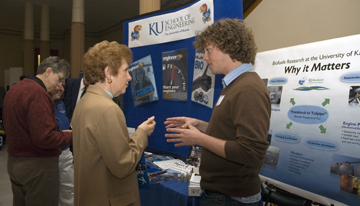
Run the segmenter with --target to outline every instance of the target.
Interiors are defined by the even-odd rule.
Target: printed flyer
[[[136,61],[129,65],[129,72],[132,78],[132,81],[130,81],[132,94],[135,107],[149,102],[156,101],[158,100],[158,96],[156,88],[154,73],[152,63],[151,57],[150,55]]]
[[[194,68],[193,82],[192,89],[191,100],[195,102],[211,108],[213,108],[214,88],[215,80],[215,76],[209,68],[208,69],[209,66],[206,61],[203,60],[204,52],[202,52],[196,51],[195,57]]]
[[[286,48],[264,52],[257,54],[255,65],[255,70],[266,83],[271,96],[272,110],[270,128],[268,139],[270,143],[261,172],[263,180],[274,183],[290,192],[301,195],[314,201],[327,205],[360,205],[360,108],[359,104],[360,90],[360,35],[350,36]]]
[[[162,53],[162,61],[163,89],[163,100],[187,101],[187,48],[183,49],[165,52]]]

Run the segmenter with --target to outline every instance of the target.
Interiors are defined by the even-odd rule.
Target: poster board
[[[267,84],[271,96],[272,110],[269,135],[270,145],[261,171],[262,179],[290,192],[326,205],[359,205],[360,201],[360,121],[359,117],[360,111],[360,88],[360,51],[358,45],[360,45],[360,35],[351,36],[258,53],[257,55],[254,69]]]
[[[195,57],[195,49],[193,45],[195,32],[200,28],[193,30],[189,26],[189,30],[180,27],[164,32],[172,35],[183,34],[182,30],[186,30],[186,32],[190,32],[193,37],[162,42],[157,42],[163,38],[159,36],[152,40],[146,40],[146,46],[133,45],[136,40],[130,41],[133,37],[137,38],[135,30],[139,30],[139,39],[147,35],[152,34],[154,38],[161,30],[161,25],[166,25],[166,21],[170,21],[174,22],[178,20],[183,22],[188,22],[190,18],[200,25],[202,24],[206,27],[209,23],[208,18],[204,18],[205,22],[203,20],[204,15],[200,12],[204,4],[208,5],[208,9],[212,12],[213,17],[212,22],[224,18],[242,18],[242,0],[231,0],[227,1],[215,0],[201,0],[171,11],[161,11],[153,13],[147,16],[140,16],[128,21],[124,22],[123,26],[124,36],[123,43],[130,46],[133,53],[134,61],[149,55],[151,55],[158,94],[163,94],[162,69],[162,52],[177,50],[187,48],[187,79],[192,81],[193,77],[193,73]],[[128,127],[136,127],[151,116],[155,116],[155,120],[157,124],[153,134],[149,137],[148,150],[161,151],[179,157],[188,157],[191,148],[187,146],[181,147],[174,147],[174,143],[167,143],[165,136],[165,125],[163,124],[167,117],[180,116],[185,116],[197,118],[206,121],[210,120],[212,109],[208,107],[195,103],[191,101],[192,82],[189,81],[187,85],[187,101],[173,101],[163,100],[162,95],[159,95],[159,100],[135,107],[131,95],[131,89],[129,86],[123,97],[124,103],[124,111]],[[217,76],[215,80],[214,95],[214,101],[217,99],[222,88],[221,80],[223,76]],[[162,37],[164,38],[170,36],[169,35]],[[184,23],[182,25],[188,24]]]

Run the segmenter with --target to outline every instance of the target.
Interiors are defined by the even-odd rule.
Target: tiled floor
[[[12,198],[13,198],[11,189],[11,185],[7,171],[7,155],[8,157],[7,148],[7,144],[3,145],[0,151],[0,206],[11,206],[12,204]]]

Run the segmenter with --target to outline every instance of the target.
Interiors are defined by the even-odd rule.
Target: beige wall
[[[5,34],[0,34],[0,85],[6,88],[4,76],[5,70],[7,70],[11,67],[23,67],[23,53],[22,49],[23,45],[23,35]],[[59,51],[59,56],[69,60],[69,55],[65,55],[70,52],[64,52],[64,46],[66,42],[62,40],[52,39],[50,42],[50,49],[54,49]],[[34,45],[36,48],[40,48],[40,42],[38,38],[34,39]]]
[[[23,38],[22,36],[12,35],[0,35],[0,85],[5,87],[5,79],[4,81],[5,70],[7,70],[11,67],[22,67],[22,54]]]
[[[246,24],[253,29],[259,52],[308,43],[352,35],[360,34],[360,20],[359,16],[360,4],[360,0],[272,0],[263,0],[250,14],[245,20]]]
[[[359,16],[360,2],[359,0],[294,0],[263,0],[250,15],[245,20],[248,26],[252,27],[259,50],[259,52],[302,44],[351,35],[360,34],[360,20]],[[4,85],[4,71],[10,67],[22,67],[22,47],[23,39],[22,35],[12,35],[0,34],[0,85]],[[122,42],[122,32],[120,28],[102,35],[99,37],[85,37],[85,52],[96,43],[105,40]],[[71,61],[70,46],[70,34],[65,39],[59,40],[50,39],[50,45],[51,49],[58,49],[61,57]],[[35,45],[38,45],[39,40],[35,40]]]
[[[23,44],[23,35],[4,34],[0,34],[0,85],[6,88],[4,76],[5,70],[7,70],[11,67],[22,67],[23,62],[22,58],[23,58],[22,50]],[[70,51],[71,41],[70,34],[63,39],[50,39],[50,49],[59,50],[59,56],[71,62],[71,55]],[[122,42],[122,35],[119,30],[115,32],[110,33],[101,37],[85,37],[85,52],[91,47],[95,44],[103,40],[115,41]],[[40,48],[40,43],[39,38],[35,37],[34,44],[35,48]]]
[[[88,38],[85,38],[84,50],[85,54],[91,46],[92,47],[97,43],[103,40],[101,39],[93,37],[95,38],[91,38],[87,37]]]
[[[100,42],[104,40],[108,40],[109,42],[113,41],[117,41],[118,43],[122,43],[123,41],[123,30],[120,28],[118,28],[111,31],[112,32],[107,32],[103,34],[99,39],[98,37],[98,41]]]

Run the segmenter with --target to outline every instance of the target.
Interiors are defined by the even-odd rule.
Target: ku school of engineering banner
[[[271,97],[272,108],[270,128],[268,138],[270,145],[265,158],[261,173],[263,179],[291,192],[320,203],[327,205],[359,205],[360,201],[360,46],[360,35],[346,37],[264,52],[257,54],[254,69],[266,83]]]
[[[155,87],[158,93],[158,100],[135,106],[131,91],[132,85],[128,87],[124,97],[123,107],[127,125],[135,128],[148,118],[154,115],[157,122],[165,122],[167,117],[187,116],[207,121],[211,118],[212,108],[191,101],[192,85],[194,71],[195,51],[193,43],[195,40],[195,31],[202,31],[214,22],[224,18],[243,18],[243,0],[198,0],[173,10],[161,10],[144,15],[138,16],[124,22],[123,27],[123,43],[131,48],[134,60],[138,60],[151,54],[152,65],[155,79]],[[165,153],[174,157],[184,159],[188,157],[191,146],[175,147],[173,143],[168,143],[164,136],[167,132],[164,126],[157,126],[152,134],[148,138],[148,151]],[[170,51],[178,51],[186,48],[187,61],[184,63],[184,67],[178,66],[176,61],[163,61],[163,55]],[[214,81],[214,101],[218,98],[223,87],[221,81],[222,75],[218,75]],[[182,72],[186,81],[181,79],[182,83],[168,89],[169,84],[169,80],[173,79],[173,85],[179,80]],[[174,65],[174,71],[181,72],[174,74],[173,78],[169,69],[170,65]],[[168,93],[163,99],[164,91],[164,82]],[[166,25],[171,26],[171,31],[165,28]],[[163,63],[167,66],[163,71]],[[135,29],[138,24],[142,27]],[[165,33],[174,33],[170,35],[165,35]],[[132,40],[131,32],[135,38]],[[168,38],[167,42],[161,41]],[[182,88],[185,82],[186,88]],[[180,94],[186,91],[186,95]],[[143,38],[151,39],[145,41]],[[192,21],[186,22],[189,18]],[[174,23],[181,20],[181,23]],[[190,22],[192,25],[185,25]],[[190,37],[184,36],[189,34]],[[189,31],[181,31],[189,29]]]
[[[214,22],[214,13],[213,0],[203,0],[176,12],[156,16],[128,23],[128,38],[129,40],[128,45],[130,48],[176,41],[193,37],[196,35],[196,31],[202,31]]]

